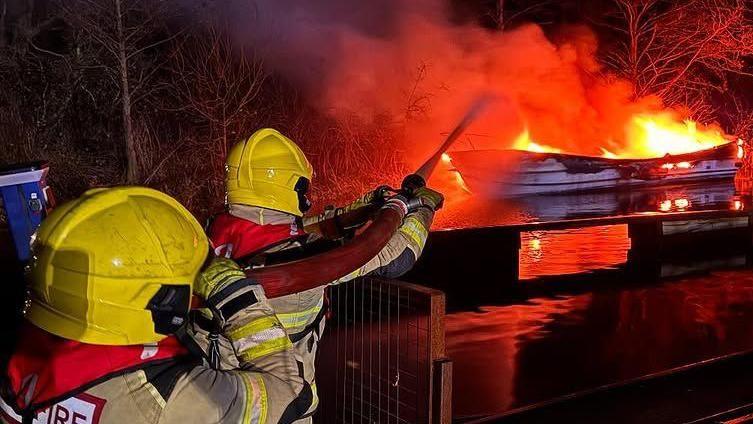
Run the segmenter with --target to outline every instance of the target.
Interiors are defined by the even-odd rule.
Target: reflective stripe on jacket
[[[318,403],[315,380],[315,364],[318,345],[325,326],[322,310],[324,306],[324,291],[326,286],[277,298],[269,299],[270,304],[281,322],[293,340],[296,361],[300,363],[305,381],[311,389],[311,402],[305,415],[313,415]],[[388,278],[397,278],[410,270],[423,250],[434,213],[425,207],[406,216],[401,226],[378,255],[362,266],[330,284],[340,284],[365,275],[381,276]],[[231,208],[231,212],[242,210],[244,216],[234,215],[238,218],[253,220],[258,213],[255,208]],[[198,343],[208,349],[207,331],[196,328],[195,337]],[[215,229],[209,232],[214,235]],[[229,364],[221,364],[222,368]],[[266,215],[271,215],[269,210]]]
[[[222,362],[237,364],[233,369],[221,370],[213,369],[196,357],[189,361],[166,361],[112,376],[92,385],[85,385],[82,390],[37,411],[35,417],[27,414],[25,422],[44,423],[99,423],[103,424],[129,422],[134,424],[239,423],[291,423],[303,416],[310,403],[311,392],[301,379],[293,347],[286,332],[273,312],[260,286],[248,280],[241,280],[246,284],[237,284],[234,290],[225,292],[222,299],[210,298],[226,318],[222,328],[222,338],[227,344],[219,353],[228,356]],[[14,411],[7,402],[0,403],[0,422],[17,423],[22,421],[21,411]],[[300,399],[307,401],[302,406]]]

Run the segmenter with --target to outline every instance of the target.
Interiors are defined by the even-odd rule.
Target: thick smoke
[[[636,113],[657,111],[663,107],[657,98],[632,99],[632,85],[611,75],[599,64],[596,55],[599,40],[587,27],[564,27],[547,34],[537,25],[529,24],[502,33],[470,25],[452,24],[443,0],[385,0],[358,2],[348,0],[305,2],[294,0],[259,0],[253,3],[240,2],[223,6],[236,37],[263,57],[266,63],[295,83],[316,107],[336,117],[355,114],[366,121],[380,113],[388,112],[395,123],[405,129],[405,150],[420,158],[441,140],[442,133],[448,132],[475,96],[489,92],[497,96],[494,106],[469,132],[456,148],[508,148],[526,128],[536,142],[574,153],[602,155],[602,146],[612,151],[626,150],[626,122]]]

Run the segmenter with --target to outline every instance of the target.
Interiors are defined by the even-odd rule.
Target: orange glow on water
[[[571,230],[541,231],[525,232],[521,233],[520,268],[520,279],[528,279],[545,275],[560,275],[577,273],[592,269],[609,268],[626,262],[629,243],[626,224],[609,226],[590,227]]]
[[[541,250],[541,240],[537,238],[530,240],[530,246],[531,250],[536,251]]]

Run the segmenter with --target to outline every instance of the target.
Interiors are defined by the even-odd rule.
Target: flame
[[[666,163],[661,166],[664,169],[670,170],[677,169],[689,169],[693,167],[693,166],[690,162],[684,161],[683,162],[673,163]]]
[[[602,147],[601,146],[602,156],[602,157],[610,159],[615,159],[619,158],[618,155],[617,155]]]
[[[526,127],[516,139],[513,144],[513,149],[522,150],[539,153],[562,153],[562,150],[553,147],[538,143],[532,140],[531,140],[529,132]]]
[[[678,119],[675,113],[667,112],[636,114],[630,118],[625,129],[625,142],[623,147],[614,147],[615,143],[607,139],[606,145],[613,146],[608,149],[602,146],[598,147],[603,158],[629,158],[633,159],[654,158],[696,152],[729,143],[730,139],[717,128],[712,126],[705,126],[689,119],[683,120]],[[512,143],[514,149],[540,153],[563,153],[563,150],[531,140],[528,128],[525,128]],[[664,165],[666,169],[682,168],[686,169],[692,167],[688,162]],[[744,153],[742,146],[742,140],[738,140],[738,157],[741,158]],[[578,154],[583,152],[569,152]]]
[[[674,209],[679,211],[683,211],[689,208],[691,204],[687,198],[681,197],[679,198],[662,200],[659,204],[658,207],[661,212],[670,212]]]
[[[619,153],[622,157],[643,158],[661,157],[668,154],[673,155],[688,153],[708,149],[730,142],[720,131],[712,128],[701,127],[694,121],[690,120],[678,121],[671,113],[661,113],[657,114],[640,114],[633,117],[627,127],[628,141],[626,148]]]

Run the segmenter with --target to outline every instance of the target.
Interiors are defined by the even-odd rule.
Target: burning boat
[[[585,156],[561,153],[518,150],[477,150],[452,152],[450,160],[458,177],[471,191],[494,197],[509,197],[561,193],[571,193],[644,187],[726,179],[733,180],[743,157],[742,140],[695,152],[645,159],[627,159]]]

